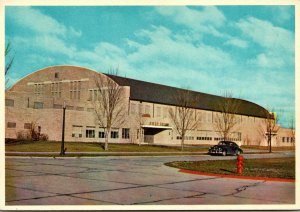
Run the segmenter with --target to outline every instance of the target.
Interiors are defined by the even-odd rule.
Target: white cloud
[[[202,8],[204,10],[198,10],[187,7],[156,7],[156,11],[161,15],[169,17],[176,23],[187,27],[193,30],[200,32],[211,34],[218,37],[222,37],[224,35],[215,28],[221,27],[224,23],[226,19],[222,12],[215,7],[211,6]]]
[[[46,35],[44,36],[38,36],[33,38],[32,41],[33,42],[32,45],[40,48],[47,51],[54,53],[67,55],[68,57],[72,57],[74,53],[75,51],[76,53],[76,47],[72,46],[67,46],[65,42],[55,36],[50,36]]]
[[[243,49],[248,47],[248,43],[247,41],[236,38],[232,38],[228,40],[223,44],[227,45],[231,45],[236,47],[243,48]]]
[[[75,52],[73,52],[73,56],[70,61],[68,59],[68,63],[72,63],[80,65],[86,65],[86,66],[96,70],[103,71],[105,72],[111,68],[119,68],[120,70],[120,74],[124,72],[125,71],[130,70],[128,62],[126,59],[126,52],[122,49],[117,46],[110,43],[105,42],[102,42],[95,44],[95,48],[91,50],[78,50]]]
[[[65,35],[66,31],[67,31],[66,27],[62,24],[61,24],[51,17],[46,15],[42,13],[38,10],[30,7],[7,7],[6,11],[7,15],[7,17],[11,19],[17,24],[20,26],[25,28],[30,29],[38,33],[54,34],[61,35]]]
[[[80,30],[76,30],[72,27],[69,27],[69,31],[70,35],[77,37],[80,37],[82,35],[82,31]]]
[[[277,22],[282,24],[287,22],[288,21],[292,18],[292,7],[288,6],[274,6],[276,7],[272,7],[272,9],[274,16],[274,20]]]
[[[237,25],[244,34],[244,35],[249,37],[255,42],[264,47],[271,49],[283,50],[292,53],[294,52],[294,34],[291,32],[285,29],[278,27],[274,26],[271,22],[261,20],[253,17],[248,17],[250,18],[240,20],[237,24]]]
[[[256,56],[248,60],[248,64],[253,64],[259,67],[277,70],[289,67],[293,67],[294,61],[294,54],[295,48],[294,33],[285,29],[275,26],[271,23],[267,21],[260,20],[253,17],[248,17],[250,18],[240,20],[237,24],[237,26],[243,33],[245,37],[249,37],[254,42],[260,45],[261,49],[259,51]]]
[[[29,61],[38,61],[38,63],[44,63],[42,64],[46,63],[48,64],[49,63],[53,63],[55,61],[54,58],[50,57],[46,57],[36,54],[29,54],[31,55],[27,55],[29,56],[27,57]]]
[[[14,44],[16,51],[22,51],[22,48],[36,48],[36,50],[41,50],[52,53],[65,55],[69,57],[73,57],[77,50],[75,46],[69,45],[68,45],[61,39],[55,36],[49,35],[40,35],[42,36],[24,37],[15,36],[12,40]]]
[[[7,17],[12,20],[18,25],[23,28],[30,29],[36,33],[40,35],[42,34],[51,35],[63,36],[64,37],[69,35],[71,36],[80,37],[83,33],[79,30],[77,30],[72,27],[68,27],[61,23],[60,23],[56,20],[50,16],[44,14],[40,11],[31,7],[23,7],[20,6],[16,7],[6,7],[6,9]]]
[[[286,63],[282,57],[276,55],[261,53],[262,54],[258,54],[254,59],[250,59],[248,62],[248,63],[253,64],[260,67],[264,68],[268,68],[279,69],[285,66],[286,64]]]
[[[204,70],[214,70],[218,69],[222,70],[234,64],[232,59],[229,54],[220,49],[216,47],[209,46],[204,44],[193,45],[192,43],[181,40],[177,40],[176,37],[172,37],[172,34],[170,30],[164,27],[156,27],[151,30],[143,30],[140,34],[149,39],[149,43],[135,45],[136,51],[129,55],[128,56],[128,62],[137,65],[142,66],[148,63],[152,64],[158,61],[164,61],[171,64],[182,67],[184,69],[189,67],[192,68],[196,68]]]
[[[142,30],[136,33],[138,39],[143,38],[149,42],[139,42],[136,40],[127,40],[127,44],[133,47],[130,52],[126,52],[121,48],[111,43],[102,42],[95,44],[95,48],[91,50],[78,50],[72,54],[74,55],[70,61],[75,64],[84,64],[88,67],[98,70],[105,71],[110,68],[119,67],[120,74],[125,73],[129,77],[138,78],[149,81],[176,86],[176,84],[186,85],[190,85],[192,89],[204,89],[210,87],[217,87],[217,82],[221,84],[223,79],[214,80],[218,73],[223,75],[223,71],[233,66],[234,62],[230,55],[218,48],[202,44],[194,45],[184,40],[178,40],[176,36],[167,28],[163,27],[152,27],[152,30]]]

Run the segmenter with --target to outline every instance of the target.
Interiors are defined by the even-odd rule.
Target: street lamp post
[[[65,155],[64,142],[65,125],[65,115],[66,105],[64,101],[63,110],[63,116],[62,131],[62,135],[61,150],[60,154],[61,156]]]

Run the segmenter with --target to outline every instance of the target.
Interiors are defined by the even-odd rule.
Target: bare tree
[[[11,49],[11,44],[12,43],[8,42],[5,48],[5,56],[6,60],[5,67],[5,76],[7,76],[7,73],[8,75],[10,69],[11,69],[14,59],[15,58],[10,56],[11,54],[10,55]],[[8,81],[10,80],[6,79],[5,82],[5,86],[7,90],[8,87]]]
[[[269,148],[269,153],[273,152],[272,151],[272,137],[277,134],[277,133],[280,128],[279,123],[278,125],[279,119],[279,115],[274,112],[270,112],[270,110],[267,110],[266,117],[264,120],[262,124],[262,128],[265,133],[266,138],[267,136],[267,141]]]
[[[99,123],[105,130],[105,146],[104,148],[107,152],[108,148],[108,144],[109,136],[113,127],[117,127],[121,125],[124,121],[125,112],[126,112],[124,97],[122,87],[120,86],[114,81],[110,78],[106,76],[100,75],[95,75],[95,82],[97,89],[97,95],[93,102],[94,103],[96,118]],[[109,70],[108,75],[117,75],[118,71],[116,70]]]
[[[174,97],[176,103],[175,110],[171,108],[169,110],[169,116],[172,122],[174,123],[176,131],[177,131],[181,138],[181,149],[183,152],[184,146],[185,137],[186,135],[188,130],[195,130],[199,125],[200,121],[199,116],[195,109],[194,109],[196,105],[198,100],[194,94],[193,96],[193,92],[186,89],[181,89],[183,90],[178,90],[178,91]]]
[[[240,102],[238,99],[234,98],[231,92],[226,91],[223,96],[219,101],[215,103],[215,106],[216,110],[221,111],[219,112],[221,113],[214,117],[214,127],[215,129],[220,135],[224,140],[230,139],[230,135],[236,127],[238,125],[239,121],[237,114],[239,112],[240,108]]]
[[[290,134],[292,141],[293,146],[295,146],[295,120],[294,115],[291,115],[290,118],[289,122]]]

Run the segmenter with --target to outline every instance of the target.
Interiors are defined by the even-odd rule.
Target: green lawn
[[[281,147],[273,147],[271,148],[273,152],[274,151],[293,151],[295,150],[295,146],[285,146]],[[249,149],[260,150],[264,150],[269,151],[269,147],[267,146],[254,146],[242,145],[241,148],[244,149]]]
[[[275,158],[253,159],[244,159],[244,167],[243,176],[267,177],[276,178],[280,178],[295,179],[295,157],[290,157],[288,158]],[[166,163],[165,165],[177,168],[182,169],[197,171],[220,174],[236,175],[236,160],[214,160],[210,161],[178,161]]]
[[[19,142],[7,144],[5,146],[5,151],[8,152],[60,152],[61,142],[41,141],[25,141],[23,142]],[[143,145],[139,146],[134,144],[109,144],[109,148],[108,152],[167,152],[176,152],[181,153],[181,147],[171,147],[159,146]],[[67,149],[66,153],[71,152],[105,152],[99,143],[70,142],[65,142],[65,146]],[[184,152],[208,152],[208,146],[199,146],[197,147],[185,147]]]

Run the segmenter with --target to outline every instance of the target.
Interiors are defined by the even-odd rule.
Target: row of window
[[[194,137],[192,136],[185,136],[185,138],[184,136],[185,140],[194,140]],[[182,138],[182,136],[177,136],[176,138],[177,140],[181,140]]]
[[[196,137],[196,140],[201,140],[212,141],[213,139],[213,137],[209,137],[206,136],[202,137]],[[185,136],[185,140],[194,140],[194,137],[192,136]],[[214,137],[215,142],[216,141],[223,140],[225,139],[218,137]],[[236,141],[240,141],[240,139],[236,138],[230,138],[227,140]],[[182,137],[181,136],[177,136],[176,138],[177,140],[181,140]]]
[[[168,113],[168,108],[166,107],[157,106],[155,107],[155,111],[151,111],[151,109],[150,105],[144,105],[135,103],[131,103],[130,108],[130,112],[132,115],[139,114],[149,114],[149,115],[155,112],[154,116],[157,117],[161,117],[165,118],[168,117],[169,111]]]
[[[130,112],[132,115],[139,114],[150,114],[155,117],[162,117],[164,118],[169,117],[169,112],[170,108],[168,107],[157,106],[153,106],[151,110],[151,106],[146,104],[147,105],[144,105],[140,103],[136,103],[132,102],[130,105]],[[210,112],[206,112],[202,111],[193,110],[191,111],[195,119],[196,119],[203,123],[210,123],[217,122],[218,116],[221,114],[214,114]],[[253,117],[246,117],[238,115],[235,118],[235,122],[238,123],[244,122],[247,123],[260,121],[260,119]],[[153,107],[154,107],[154,111],[153,108]]]
[[[290,143],[288,142],[293,142],[296,140],[292,137],[282,137],[282,142],[284,143],[285,142]]]
[[[97,131],[93,128],[92,127],[88,127],[85,131],[85,137],[88,138],[104,138],[106,137],[105,133],[104,128],[99,129],[99,131]],[[82,136],[82,127],[80,126],[73,126],[73,130],[72,137],[77,137],[81,138]],[[130,129],[128,128],[122,128],[122,139],[129,139],[130,137]],[[116,139],[119,138],[119,129],[112,129],[110,133],[110,138]]]
[[[212,137],[197,137],[197,140],[212,140]]]
[[[7,128],[16,128],[16,126],[17,126],[15,122],[7,122]],[[32,123],[24,123],[24,129],[31,129],[32,127]]]
[[[72,137],[77,137],[81,138],[82,136],[82,126],[75,126],[74,124],[73,128]],[[87,130],[86,128],[86,132],[85,137],[88,138],[96,138],[96,130],[91,128],[94,128],[89,126]],[[122,138],[125,139],[129,139],[130,137],[130,129],[128,128],[122,128]],[[119,129],[112,129],[110,134],[110,138],[119,138]],[[105,138],[105,135],[104,128],[101,128],[98,132],[98,138]],[[14,122],[7,122],[7,128],[16,128],[16,123]],[[24,129],[31,129],[32,125],[31,123],[24,123]]]
[[[70,99],[80,99],[81,81],[76,80],[74,81],[70,81]],[[50,85],[50,87],[51,95],[55,97],[61,97],[62,89],[62,82],[60,81],[58,82],[52,82]],[[35,83],[34,86],[34,94],[37,95],[43,95],[45,91],[46,84],[42,83]]]
[[[67,110],[71,110],[84,111],[84,107],[75,107],[70,105],[66,105],[66,108]],[[44,107],[44,103],[42,102],[34,102],[33,108],[36,109],[43,109]],[[14,100],[8,99],[6,99],[5,102],[5,106],[12,107],[14,107]],[[62,109],[63,107],[63,105],[61,104],[53,104],[53,108],[56,109]],[[87,108],[87,111],[90,112],[94,112],[94,108]]]
[[[131,105],[131,114],[138,114],[138,111],[141,111],[141,114],[150,114],[150,106],[146,104],[144,108],[142,105],[139,105],[140,108],[137,111],[137,105],[133,103]],[[162,116],[163,118],[168,117],[168,112],[167,108],[163,108],[163,114],[161,114],[161,108],[159,107],[157,107],[157,117],[161,117]],[[14,100],[10,99],[6,99],[5,102],[5,106],[15,107],[14,106]],[[41,109],[44,107],[42,102],[34,102],[34,108],[37,109]],[[98,94],[95,94],[96,90],[90,90],[90,99],[98,98],[97,97]],[[74,108],[73,106],[67,106],[67,109],[71,110],[75,109],[76,110],[82,111],[85,109],[82,107],[78,107]],[[75,95],[73,98],[76,98],[76,96],[81,91],[74,91],[70,91],[73,93],[70,95]],[[62,105],[56,104],[54,104],[53,107],[54,108],[58,109],[62,108]],[[90,112],[94,112],[94,108],[87,108],[87,111]],[[205,115],[204,117],[200,116],[200,121],[205,119]],[[207,119],[207,122],[211,122],[211,119]],[[252,117],[253,121],[254,120],[256,119]],[[79,97],[77,98],[79,99],[81,98]],[[239,117],[238,120],[240,120]]]

